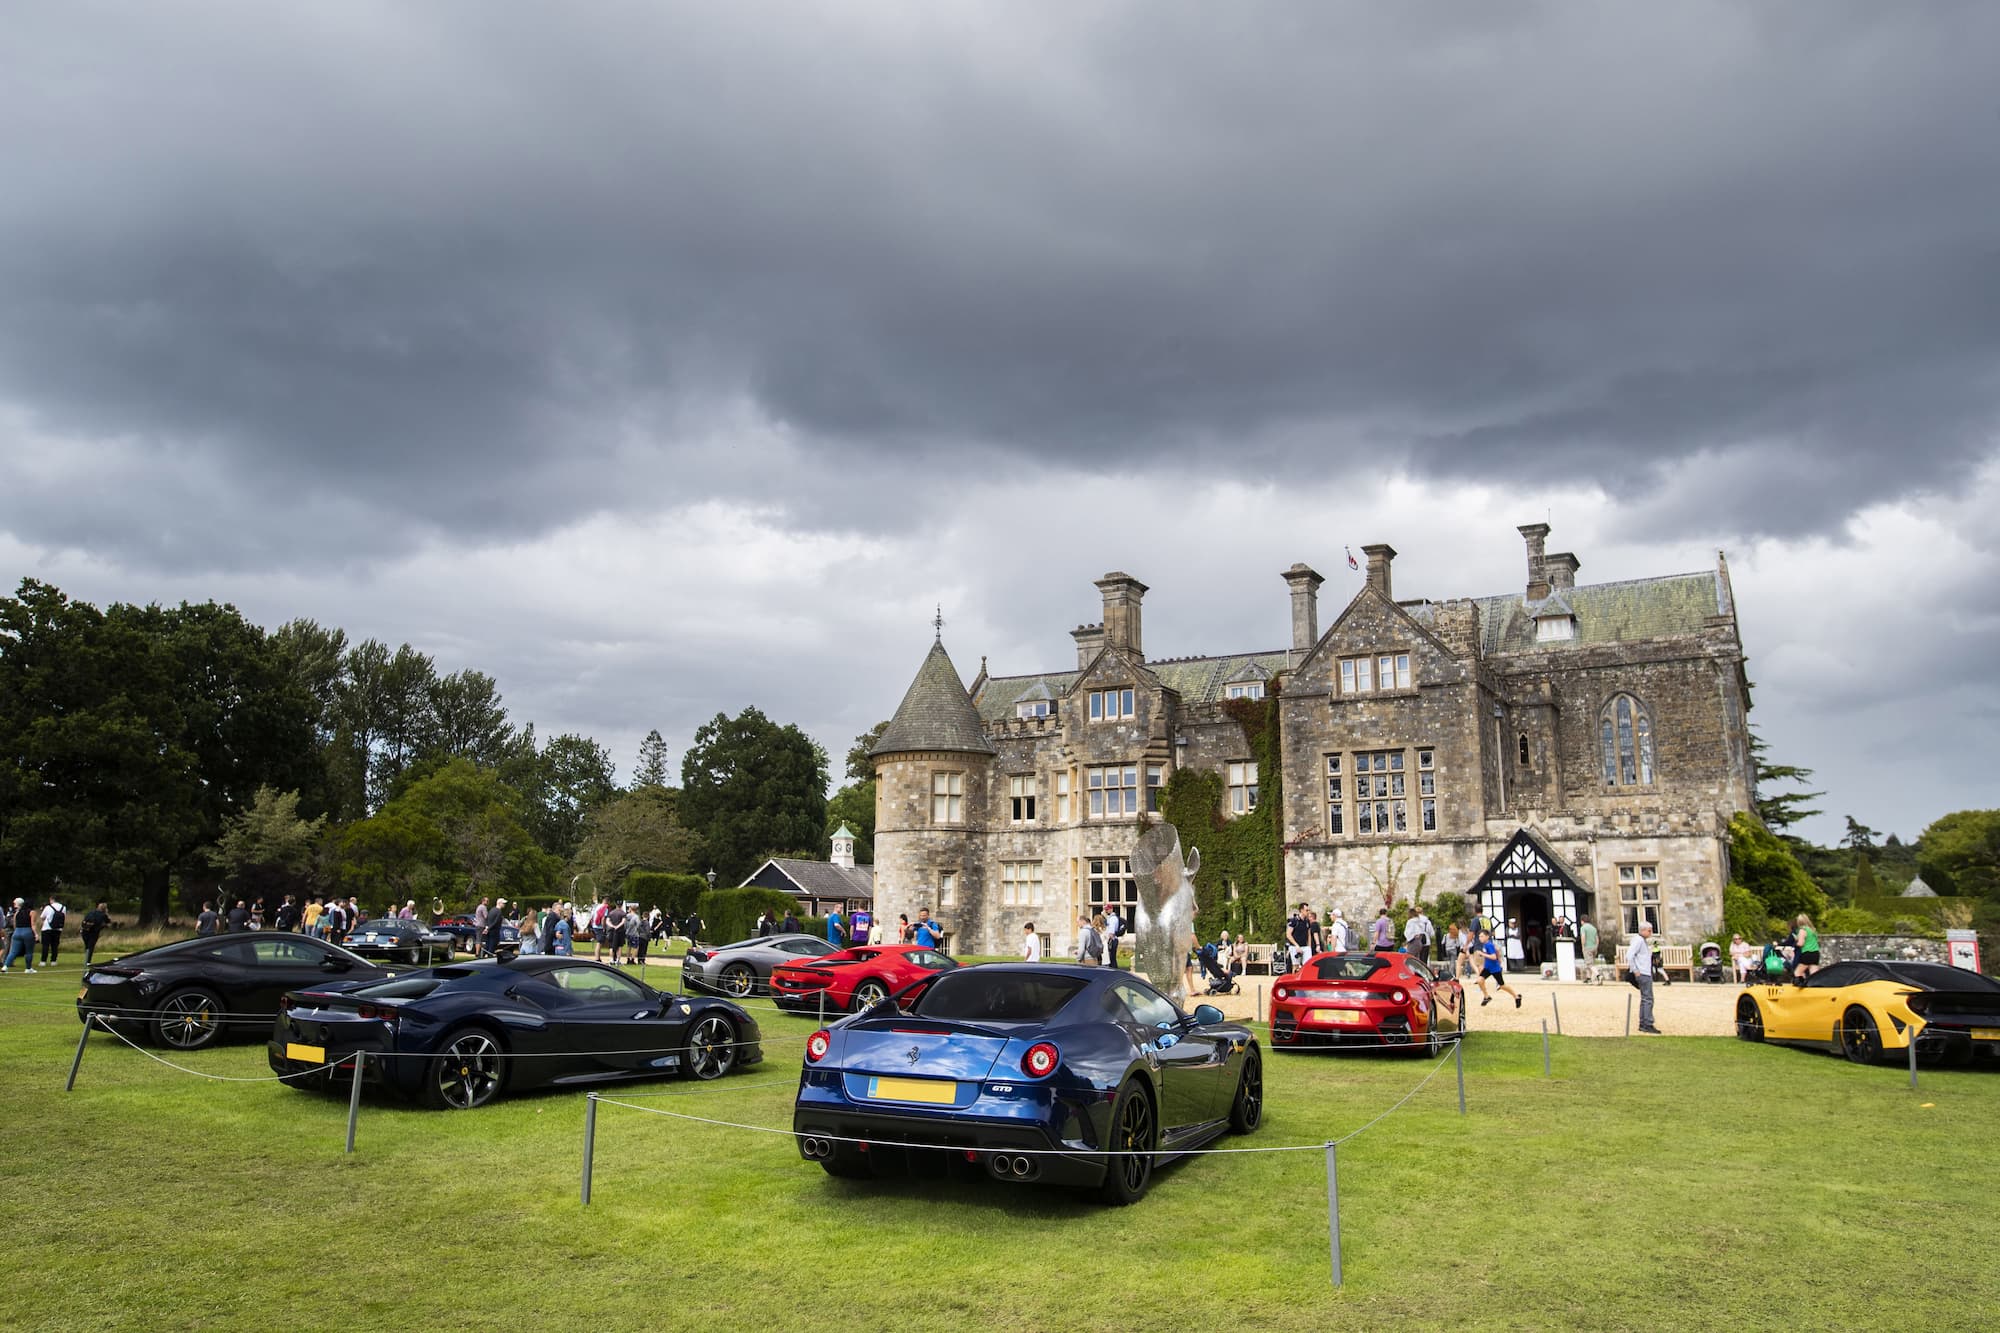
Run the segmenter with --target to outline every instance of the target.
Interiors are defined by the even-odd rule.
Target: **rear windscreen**
[[[912,1012],[922,1017],[951,1021],[980,1022],[1047,1022],[1087,985],[1086,979],[1065,976],[966,969],[941,975],[922,997]]]
[[[1321,958],[1315,965],[1318,980],[1363,980],[1388,967],[1388,961],[1373,954],[1345,954]]]
[[[419,998],[429,994],[440,984],[438,978],[433,975],[413,978],[394,980],[352,990],[346,993],[350,996],[369,999],[402,999]]]

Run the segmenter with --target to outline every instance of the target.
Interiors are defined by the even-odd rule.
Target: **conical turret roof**
[[[981,722],[960,677],[940,641],[935,641],[886,730],[868,753],[872,756],[898,752],[937,750],[990,754],[996,753],[983,734]]]

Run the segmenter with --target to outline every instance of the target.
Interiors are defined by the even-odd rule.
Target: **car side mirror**
[[[1211,1025],[1226,1021],[1226,1017],[1222,1011],[1214,1005],[1203,1004],[1196,1007],[1192,1015],[1193,1022],[1198,1025]]]

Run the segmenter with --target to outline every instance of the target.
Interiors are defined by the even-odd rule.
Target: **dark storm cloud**
[[[803,502],[858,469],[884,493],[908,492],[918,455],[959,476],[1051,459],[1102,472],[1182,457],[1280,471],[1306,461],[1478,480],[1585,478],[1641,496],[1708,458],[1726,457],[1745,486],[1706,497],[1706,522],[1745,532],[1823,530],[1867,500],[1946,486],[1993,445],[2000,343],[1998,10],[1990,6],[1111,6],[1086,8],[629,6],[573,10],[434,5],[89,7],[67,2],[19,10],[0,64],[0,144],[11,167],[0,219],[0,397],[49,439],[120,442],[103,482],[152,490],[165,471],[210,498],[109,539],[162,559],[200,533],[215,560],[325,559],[327,546],[280,516],[300,498],[349,520],[339,540],[395,549],[426,537],[526,535],[594,510],[727,493],[827,513]],[[0,463],[0,523],[38,542],[82,544],[101,515],[40,472]],[[770,448],[728,438],[745,406],[813,461],[774,470]]]

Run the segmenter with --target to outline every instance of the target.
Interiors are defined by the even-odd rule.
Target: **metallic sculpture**
[[[1131,858],[1139,897],[1133,934],[1133,968],[1184,1007],[1188,1000],[1187,959],[1195,941],[1193,918],[1195,911],[1194,876],[1200,865],[1199,849],[1190,848],[1184,862],[1177,828],[1170,824],[1159,824],[1142,835]]]

